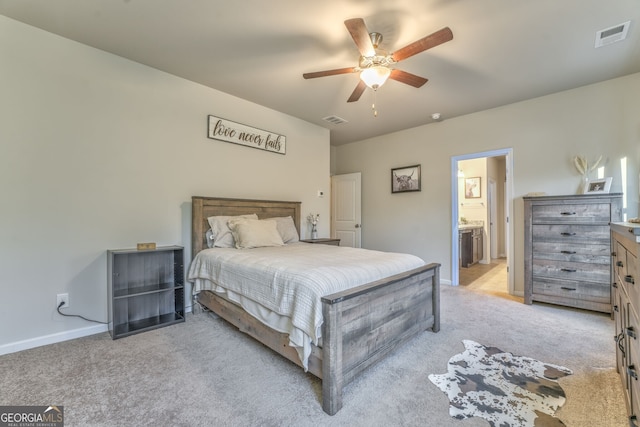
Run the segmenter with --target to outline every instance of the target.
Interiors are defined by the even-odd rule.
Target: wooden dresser
[[[639,320],[640,308],[640,224],[622,223],[611,224],[611,237],[613,268],[611,280],[612,286],[613,308],[616,331],[616,365],[621,376],[629,417],[629,425],[640,425],[637,420],[640,415],[640,387],[639,383],[640,367],[640,343],[638,335],[640,331],[640,324]]]
[[[525,276],[524,291],[526,305],[537,301],[611,313],[611,287],[610,280],[611,270],[610,223],[621,220],[622,193],[595,193],[583,195],[524,197],[524,272]]]

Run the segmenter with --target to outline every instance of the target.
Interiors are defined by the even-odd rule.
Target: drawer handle
[[[624,335],[622,332],[618,335],[614,338],[614,339],[617,344],[619,350],[623,358],[626,357],[626,354],[624,346]]]
[[[576,212],[561,212],[561,215],[569,216],[572,215],[576,215]]]
[[[561,232],[560,234],[564,236],[574,236],[577,234],[574,232]]]
[[[627,371],[628,375],[632,377],[636,380],[638,380],[638,376],[636,372],[635,367],[634,365],[630,365],[629,367],[628,365]]]
[[[623,267],[623,262],[621,261],[617,261],[616,264],[616,266],[621,267]]]
[[[572,251],[562,250],[561,253],[564,254],[576,254],[576,251]]]
[[[624,277],[625,282],[633,284],[635,284],[635,281],[633,277],[634,276],[628,275]]]
[[[625,330],[627,336],[628,336],[634,339],[637,339],[637,335],[633,327],[627,327]]]
[[[565,286],[561,287],[561,289],[569,291],[575,291],[576,289],[577,288],[563,287]]]
[[[564,272],[574,272],[578,271],[575,269],[563,268],[559,269]]]

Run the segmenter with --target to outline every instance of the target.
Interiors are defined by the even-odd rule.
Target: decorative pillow
[[[230,248],[234,248],[235,244],[233,236],[227,224],[230,219],[239,218],[245,218],[258,219],[257,214],[251,214],[236,216],[216,216],[208,217],[208,221],[213,235],[213,247]]]
[[[228,220],[228,225],[234,237],[236,248],[241,249],[245,249],[272,246],[282,246],[284,243],[277,229],[277,222],[270,219],[263,220],[240,218],[237,218]]]
[[[299,241],[299,236],[292,217],[288,216],[289,217],[280,217],[270,218],[271,220],[275,220],[277,225],[277,229],[281,236],[283,241],[285,244]]]

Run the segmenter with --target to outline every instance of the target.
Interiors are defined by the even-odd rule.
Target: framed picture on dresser
[[[587,181],[587,182],[583,191],[584,194],[599,193],[609,193],[612,181],[612,177],[608,177],[599,179]]]

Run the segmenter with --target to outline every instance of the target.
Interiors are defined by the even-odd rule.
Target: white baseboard
[[[29,349],[41,346],[65,341],[108,331],[107,324],[101,324],[48,335],[11,343],[5,344],[0,346],[0,355],[3,355]]]
[[[0,356],[42,346],[61,342],[109,331],[107,324],[99,324],[81,328],[57,333],[16,342],[0,345]],[[187,313],[192,311],[192,307],[190,306],[185,309]]]

